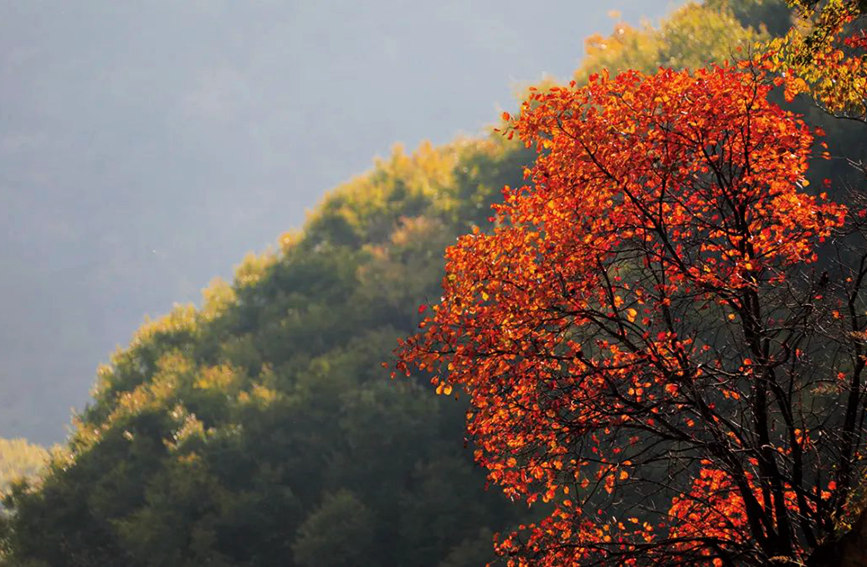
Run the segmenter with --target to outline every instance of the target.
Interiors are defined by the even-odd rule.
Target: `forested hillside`
[[[0,492],[6,492],[16,480],[36,477],[47,463],[49,456],[48,452],[42,447],[29,443],[23,439],[0,439]]]
[[[487,230],[491,203],[499,199],[502,186],[520,186],[534,153],[495,133],[487,139],[461,139],[440,148],[425,144],[410,153],[398,147],[369,171],[331,192],[309,217],[302,231],[281,236],[277,249],[243,259],[232,283],[216,280],[205,290],[201,308],[178,306],[167,316],[144,324],[128,346],[112,354],[111,363],[99,370],[92,401],[78,418],[67,449],[54,457],[44,477],[5,500],[12,514],[1,530],[7,564],[18,566],[296,565],[300,567],[347,567],[355,565],[469,567],[493,560],[492,537],[538,512],[513,505],[496,490],[485,491],[485,475],[473,463],[472,445],[464,438],[465,401],[457,396],[434,396],[426,375],[392,382],[383,366],[399,337],[411,334],[422,317],[422,306],[438,300],[443,272],[442,250],[474,226]],[[611,36],[588,39],[588,57],[574,76],[579,82],[600,68],[694,67],[726,58],[788,28],[788,9],[773,0],[712,1],[679,9],[660,29],[617,26]],[[831,147],[864,143],[849,129],[827,121]],[[834,163],[815,170],[815,176],[849,175]]]
[[[369,172],[335,191],[310,218],[302,234],[283,235],[279,251],[249,257],[238,267],[233,285],[216,281],[205,291],[202,309],[180,305],[168,316],[143,326],[129,347],[112,355],[112,364],[101,369],[91,406],[81,415],[66,455],[55,459],[39,490],[12,503],[17,515],[11,535],[16,565],[31,558],[47,565],[270,565],[291,563],[298,565],[471,565],[489,557],[491,535],[517,517],[496,492],[484,493],[484,481],[462,443],[463,404],[452,399],[430,396],[425,383],[391,383],[381,365],[398,338],[417,323],[419,303],[436,297],[442,268],[438,251],[471,225],[486,222],[487,204],[504,184],[518,182],[529,154],[497,138],[458,142],[440,149],[424,146],[410,155],[399,149]]]

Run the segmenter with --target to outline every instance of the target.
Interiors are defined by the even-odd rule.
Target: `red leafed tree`
[[[430,307],[418,333],[399,344],[399,370],[428,372],[441,393],[458,386],[470,397],[467,428],[476,443],[476,459],[509,497],[544,507],[545,519],[500,537],[496,546],[511,565],[800,565],[848,519],[865,466],[864,303],[860,291],[866,264],[847,269],[843,252],[836,262],[817,262],[817,252],[845,231],[847,208],[804,190],[814,135],[801,120],[766,100],[770,87],[755,69],[717,68],[690,73],[665,70],[648,77],[631,71],[615,78],[593,77],[587,86],[555,88],[533,94],[509,128],[540,153],[524,188],[505,190],[490,232],[473,231],[448,249],[442,301]]]

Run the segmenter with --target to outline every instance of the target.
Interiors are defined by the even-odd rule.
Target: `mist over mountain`
[[[246,251],[265,249],[283,231],[298,226],[326,189],[368,168],[373,155],[386,155],[395,141],[414,147],[423,138],[442,144],[461,131],[476,132],[495,118],[499,107],[512,107],[515,85],[539,79],[542,72],[567,78],[582,56],[584,37],[613,25],[607,11],[617,7],[624,20],[656,19],[679,2],[649,0],[600,3],[559,1],[532,5],[516,2],[275,2],[237,3],[226,1],[123,3],[93,0],[74,3],[43,1],[5,3],[0,6],[0,308],[4,321],[0,337],[0,435],[50,443],[64,438],[71,407],[83,407],[97,367],[118,344],[125,344],[145,314],[162,315],[175,302],[198,301],[200,289],[216,274],[227,276]]]

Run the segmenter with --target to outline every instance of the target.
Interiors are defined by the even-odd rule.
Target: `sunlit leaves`
[[[767,34],[757,27],[753,28],[742,25],[725,2],[711,2],[700,4],[691,2],[678,9],[656,29],[646,22],[638,28],[621,21],[616,22],[612,33],[607,36],[595,34],[585,40],[586,55],[574,77],[579,83],[584,83],[591,74],[605,68],[612,74],[630,69],[650,74],[660,66],[678,68],[700,68],[712,62],[721,63],[737,56],[739,50],[746,50],[756,43],[767,39]]]
[[[467,429],[478,442],[477,459],[510,498],[555,505],[548,518],[501,538],[497,548],[517,565],[665,563],[675,557],[684,562],[800,553],[791,533],[783,543],[765,541],[762,522],[786,524],[792,491],[766,477],[788,453],[769,454],[753,441],[769,434],[761,423],[753,438],[747,416],[772,410],[750,406],[757,394],[744,395],[757,380],[767,380],[770,361],[758,335],[767,323],[757,303],[777,286],[786,286],[791,269],[816,261],[816,246],[843,223],[846,208],[803,191],[814,134],[798,119],[767,101],[771,87],[758,70],[723,67],[689,73],[664,70],[649,76],[631,70],[612,79],[607,73],[591,76],[588,84],[533,91],[508,129],[540,154],[524,188],[505,188],[490,233],[474,230],[448,249],[442,300],[427,311],[419,333],[403,342],[398,352],[402,370],[417,368],[433,374],[438,393],[458,384],[472,399]],[[780,441],[804,450],[803,436]],[[798,514],[814,510],[799,500]]]
[[[801,20],[785,37],[772,41],[761,58],[769,68],[780,73],[778,83],[785,86],[785,95],[789,101],[798,94],[808,93],[822,108],[835,115],[867,122],[867,36],[862,26],[855,25],[863,8],[854,0],[830,0],[826,2],[814,2],[806,0],[790,0],[790,4],[796,7]]]

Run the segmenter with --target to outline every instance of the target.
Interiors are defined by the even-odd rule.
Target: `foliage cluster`
[[[867,5],[863,2],[848,0],[830,0],[823,2],[804,0],[791,0],[797,10],[798,20],[792,30],[783,37],[770,43],[765,60],[768,67],[780,73],[779,83],[784,84],[787,101],[799,94],[809,93],[820,107],[837,117],[867,121],[867,34],[862,23],[857,20]]]
[[[612,75],[628,70],[650,73],[661,67],[698,69],[713,61],[720,62],[728,60],[742,50],[748,50],[754,45],[788,29],[788,9],[783,2],[776,0],[744,0],[733,2],[726,0],[712,0],[704,4],[688,3],[676,11],[656,29],[648,22],[638,29],[620,21],[609,36],[596,34],[585,39],[586,57],[573,75],[577,83],[584,84],[590,75],[604,68]]]
[[[23,439],[0,439],[0,493],[6,492],[12,486],[13,482],[22,478],[32,478],[38,475],[47,462],[49,455],[47,450],[40,446],[29,443]]]

